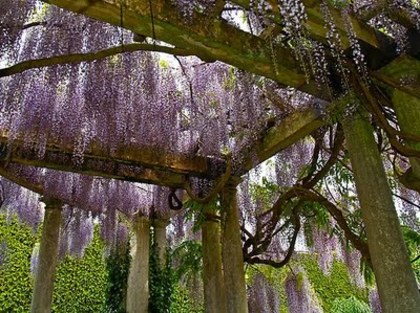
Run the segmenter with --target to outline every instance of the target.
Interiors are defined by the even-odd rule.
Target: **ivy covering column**
[[[373,129],[365,116],[356,113],[354,116],[346,119],[343,124],[349,154],[354,173],[356,187],[367,234],[368,244],[383,312],[388,313],[402,312],[407,313],[418,313],[420,306],[420,296],[412,269],[410,265],[406,248],[401,231],[398,216],[394,204],[381,158],[373,134]]]
[[[166,233],[166,228],[169,224],[169,220],[167,219],[155,219],[154,221],[153,219],[153,224],[155,240],[156,245],[157,245],[159,261],[161,268],[164,268],[166,261],[167,240]]]
[[[62,209],[63,203],[60,201],[55,199],[43,198],[42,200],[45,204],[45,209],[40,246],[39,251],[38,263],[35,280],[31,305],[31,313],[47,313],[51,312],[54,280],[56,269],[58,254],[59,237],[62,215]]]
[[[223,278],[220,229],[220,218],[217,216],[214,208],[207,204],[204,208],[205,221],[203,222],[202,229],[203,264],[203,273],[204,293],[205,311],[208,313],[227,313],[226,302],[226,292]]]
[[[148,313],[149,287],[149,247],[150,227],[150,223],[148,218],[144,216],[138,215],[135,219],[133,227],[134,238],[132,246],[132,258],[128,280],[127,301],[127,313]]]
[[[222,193],[222,207],[224,211],[223,240],[223,263],[225,287],[227,291],[227,305],[229,313],[244,313],[248,312],[247,298],[242,247],[239,219],[239,215],[236,196],[237,196],[237,191],[236,187],[240,180],[238,179],[231,179],[226,185]]]

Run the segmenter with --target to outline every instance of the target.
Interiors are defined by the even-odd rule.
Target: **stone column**
[[[149,287],[149,247],[150,227],[150,223],[147,217],[139,215],[135,219],[133,226],[134,237],[131,244],[132,248],[131,254],[132,258],[130,266],[130,270],[128,279],[127,302],[127,313],[148,313]]]
[[[204,292],[205,312],[210,313],[227,313],[226,300],[226,293],[223,276],[221,246],[220,224],[220,220],[213,209],[207,205],[204,208],[205,221],[203,222],[202,229],[203,264],[203,276]]]
[[[223,246],[223,250],[222,254],[223,258],[224,278],[225,286],[227,293],[227,305],[229,313],[247,313],[248,311],[246,287],[242,246],[241,233],[239,219],[239,212],[237,204],[237,185],[241,181],[238,179],[231,179],[224,188],[221,193],[222,197],[222,208],[224,217],[222,242]]]
[[[45,204],[44,220],[42,226],[42,232],[38,260],[31,305],[31,313],[47,313],[51,312],[52,301],[53,297],[53,288],[57,262],[60,230],[62,219],[62,209],[63,203],[59,200],[47,198],[43,198],[42,200]]]
[[[154,235],[154,239],[157,246],[159,262],[161,269],[165,266],[166,260],[167,241],[166,232],[166,228],[169,224],[169,219],[154,219],[153,221]]]
[[[388,313],[402,312],[407,313],[418,313],[420,306],[420,296],[413,271],[411,267],[400,227],[398,216],[395,208],[382,161],[373,133],[373,129],[365,115],[358,114],[346,119],[343,124],[348,150],[354,174],[356,187],[367,235],[368,245],[383,312]]]
[[[401,91],[396,90],[393,94],[392,100],[401,130],[407,133],[411,133],[415,135],[420,136],[420,99],[419,99]],[[413,175],[416,180],[420,181],[420,158],[411,157],[410,162]],[[419,151],[420,151],[420,142],[416,142],[408,140],[405,140],[405,143],[410,147]]]

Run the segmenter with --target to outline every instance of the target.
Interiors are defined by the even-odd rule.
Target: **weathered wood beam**
[[[89,144],[84,153],[84,163],[91,163],[92,168],[101,169],[97,166],[93,167],[93,163],[97,161],[98,165],[102,164],[104,168],[112,166],[114,163],[122,168],[124,166],[128,167],[132,166],[139,169],[148,169],[173,173],[177,175],[184,174],[201,177],[211,177],[214,173],[212,166],[214,159],[210,159],[202,156],[190,156],[185,154],[165,153],[149,147],[137,146],[118,146],[111,151],[95,141]],[[15,159],[19,158],[19,153],[29,149],[25,149],[25,147],[35,147],[37,143],[25,143],[22,138],[16,138],[11,144],[7,131],[0,131],[0,150],[5,157],[11,153]],[[74,150],[74,146],[70,144],[57,143],[51,140],[46,143],[46,149],[49,158],[56,157],[58,162],[71,161]],[[27,159],[36,158],[35,152],[31,151],[25,151],[28,152]]]
[[[320,2],[311,0],[303,0],[308,18],[307,22],[305,25],[311,37],[323,43],[327,43],[326,35],[328,30],[325,26],[325,20],[322,12],[320,8]],[[355,16],[350,16],[351,21],[355,30],[358,39],[376,48],[381,49],[381,43],[377,35],[378,35],[374,29],[365,23],[360,21]],[[344,49],[348,48],[350,45],[346,32],[344,21],[339,10],[330,7],[330,11],[334,20],[341,40],[344,45]],[[271,4],[276,22],[281,20],[279,5],[279,2],[276,0],[267,1]],[[249,9],[249,0],[232,0],[231,2],[247,9]]]
[[[188,158],[181,156],[156,155],[152,150],[134,148],[117,150],[109,156],[98,146],[91,145],[84,155],[83,163],[79,165],[75,164],[72,147],[65,147],[49,144],[43,157],[39,158],[34,150],[24,150],[22,142],[17,141],[9,148],[7,138],[4,134],[0,139],[0,162],[7,162],[46,168],[89,175],[135,182],[146,183],[181,188],[185,186],[187,175],[214,178],[222,173],[216,173],[212,168],[210,160],[202,157]],[[326,123],[321,119],[321,114],[314,109],[309,109],[305,111],[296,112],[287,117],[278,125],[268,130],[263,135],[264,137],[260,144],[255,147],[252,153],[248,150],[241,151],[241,155],[248,155],[241,170],[238,174],[243,175],[258,164],[266,160],[278,152],[290,146],[299,140],[305,137]]]
[[[34,183],[20,176],[9,169],[7,167],[6,163],[2,161],[0,161],[0,176],[1,176],[14,183],[31,191],[41,195],[44,195],[44,189],[42,185],[40,184]]]
[[[14,163],[63,171],[72,172],[93,176],[116,179],[134,182],[147,183],[181,188],[184,184],[186,177],[184,174],[150,168],[144,167],[128,160],[124,162],[114,160],[110,158],[100,157],[92,155],[85,155],[82,164],[75,164],[73,154],[59,149],[46,149],[45,155],[41,158],[38,157],[35,151],[27,149],[23,150],[21,145],[15,143],[12,147],[8,147],[8,143],[0,142],[0,161],[10,163]]]
[[[308,110],[293,113],[287,117],[278,125],[268,130],[260,144],[254,147],[252,151],[243,151],[239,154],[248,156],[244,163],[240,174],[243,175],[258,164],[270,158],[280,151],[290,146],[325,124],[325,122],[322,118],[321,113],[314,109],[306,109]]]
[[[214,61],[218,60],[253,73],[272,79],[285,86],[291,86],[322,98],[327,97],[322,90],[316,88],[314,83],[307,84],[305,76],[292,54],[288,49],[270,42],[241,30],[225,21],[220,19],[210,19],[206,15],[197,13],[192,17],[193,22],[189,23],[168,0],[157,0],[149,1],[145,0],[127,1],[123,9],[123,21],[121,21],[121,10],[119,6],[120,2],[116,2],[101,0],[92,1],[86,0],[43,0],[45,2],[114,25],[123,27],[132,31],[170,44],[189,53],[193,54],[206,61]]]
[[[400,90],[408,94],[420,99],[420,74],[420,61],[411,56],[406,55],[402,55],[393,61],[377,71],[372,73],[373,77],[380,82],[394,89]]]
[[[289,50],[266,39],[255,36],[240,29],[213,15],[206,15],[196,12],[192,18],[192,22],[188,22],[168,0],[158,0],[150,1],[146,0],[126,1],[122,10],[123,22],[121,16],[120,2],[111,0],[44,0],[44,2],[75,12],[80,13],[95,19],[131,30],[135,33],[140,34],[160,40],[173,45],[187,54],[193,54],[208,62],[218,60],[253,73],[272,79],[285,86],[290,86],[318,97],[329,100],[326,91],[318,89],[313,81],[308,83],[299,65]],[[387,36],[377,31],[355,17],[350,16],[352,23],[365,55],[367,63],[371,69],[376,69],[392,61],[396,56],[393,45]],[[320,42],[327,43],[325,23],[318,1],[304,0],[308,17],[307,28],[311,36]],[[330,9],[345,49],[349,44],[342,16],[338,10]],[[249,0],[234,0],[234,3],[249,9]],[[274,11],[278,15],[277,1],[271,0]]]

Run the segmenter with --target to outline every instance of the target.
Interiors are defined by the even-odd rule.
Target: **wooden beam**
[[[5,162],[0,161],[0,176],[1,176],[14,183],[29,190],[38,194],[43,195],[44,193],[44,189],[42,185],[40,184],[34,183],[20,176],[7,168],[7,166]]]
[[[45,2],[113,25],[120,26],[142,35],[163,41],[209,62],[218,60],[253,73],[272,79],[285,86],[291,86],[326,100],[327,96],[324,91],[317,88],[314,82],[307,83],[306,78],[299,65],[290,51],[282,46],[263,39],[241,30],[225,21],[217,18],[209,20],[209,17],[203,14],[197,13],[192,17],[193,22],[189,23],[168,0],[155,0],[151,1],[145,0],[127,1],[123,11],[123,19],[121,23],[121,11],[118,0],[114,2],[102,0],[91,1],[87,0],[42,0]],[[153,18],[150,16],[153,11]]]
[[[293,113],[287,117],[277,126],[275,126],[268,130],[261,143],[254,147],[252,151],[243,151],[239,154],[248,156],[240,173],[241,176],[257,165],[263,162],[273,156],[280,151],[290,146],[325,124],[321,117],[321,113],[314,109],[306,109],[308,110]]]
[[[377,71],[372,73],[372,76],[378,81],[394,89],[400,90],[410,95],[420,99],[420,60],[418,60],[413,57],[406,55],[402,55],[393,61]]]
[[[186,174],[199,177],[213,177],[215,171],[213,167],[214,163],[220,162],[224,163],[224,160],[218,160],[214,158],[208,158],[200,156],[193,156],[177,153],[165,153],[149,147],[135,146],[117,146],[114,150],[110,151],[98,142],[91,142],[85,150],[84,155],[84,163],[89,163],[92,169],[95,163],[103,165],[104,167],[114,167],[118,165],[122,170],[124,166],[140,169],[146,169],[164,172],[169,174],[182,175]],[[13,158],[18,161],[20,152],[24,152],[20,162],[24,162],[25,153],[27,153],[26,160],[39,159],[34,151],[24,147],[35,147],[36,143],[27,143],[21,138],[17,138],[10,142],[7,131],[0,131],[0,151],[2,151],[3,158],[11,157],[10,162]],[[74,145],[59,143],[50,140],[46,145],[47,157],[58,159],[53,162],[64,162],[75,163],[73,155],[74,149]],[[96,165],[95,168],[100,168]]]
[[[127,158],[124,162],[91,154],[85,155],[81,165],[75,163],[73,153],[66,152],[66,148],[61,150],[58,148],[52,149],[48,147],[43,157],[39,158],[34,150],[28,149],[24,149],[22,143],[15,142],[12,147],[8,146],[7,142],[4,142],[5,137],[1,137],[3,142],[0,141],[0,161],[8,163],[15,163],[63,171],[72,172],[93,176],[97,176],[134,182],[145,183],[182,188],[187,177],[181,173],[175,173],[168,170],[141,166],[132,157],[131,161]]]
[[[290,50],[278,44],[273,43],[269,38],[261,38],[241,30],[221,19],[211,15],[206,15],[195,12],[192,18],[192,22],[188,22],[172,4],[170,0],[146,0],[126,1],[122,10],[123,21],[121,21],[120,1],[93,0],[42,0],[45,2],[114,25],[123,27],[139,34],[169,43],[187,54],[193,54],[209,62],[218,60],[242,69],[274,80],[284,86],[290,86],[323,99],[329,100],[325,90],[319,89],[313,81],[308,82],[298,63],[293,56]],[[351,15],[350,18],[370,69],[376,69],[390,62],[396,57],[395,48],[389,38]],[[306,26],[311,37],[323,43],[327,43],[325,23],[318,1],[304,0],[308,17],[308,21]],[[339,11],[331,7],[331,13],[334,19],[340,38],[344,45],[344,49],[348,48],[349,44],[343,20]],[[249,0],[233,0],[234,4],[249,8]],[[275,19],[279,21],[277,0],[270,0],[276,15]],[[348,50],[349,57],[353,54]]]
[[[109,156],[97,145],[90,145],[84,156],[83,164],[79,165],[75,164],[71,147],[62,147],[48,143],[45,154],[41,160],[33,150],[24,150],[22,141],[14,142],[13,146],[8,148],[7,137],[3,135],[0,139],[0,161],[40,167],[83,174],[143,183],[148,183],[179,188],[183,188],[187,179],[187,175],[214,178],[223,173],[215,173],[211,166],[213,162],[209,159],[198,157],[191,159],[181,155],[176,156],[158,155],[151,150],[137,148],[125,149],[118,149]],[[255,166],[271,157],[280,151],[290,146],[325,124],[321,117],[321,113],[314,109],[310,109],[303,111],[295,112],[287,117],[278,125],[264,132],[262,141],[251,151],[245,149],[239,154],[248,156],[242,168],[238,174],[243,175]],[[222,159],[216,162],[224,162]]]

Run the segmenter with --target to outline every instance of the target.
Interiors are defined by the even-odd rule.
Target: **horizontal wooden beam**
[[[122,164],[111,160],[103,159],[95,159],[85,155],[84,162],[80,165],[75,164],[73,156],[64,152],[58,151],[46,151],[42,159],[37,156],[35,151],[28,151],[22,152],[15,148],[10,149],[4,144],[0,144],[0,161],[45,168],[62,171],[78,173],[93,176],[143,183],[147,183],[181,188],[184,184],[185,180],[185,175],[155,170],[148,168],[143,168],[138,166]]]
[[[111,151],[99,143],[93,141],[88,145],[83,154],[85,162],[92,162],[96,161],[103,164],[115,163],[122,166],[132,166],[138,168],[150,169],[160,171],[177,174],[186,174],[199,177],[212,177],[215,171],[213,167],[215,163],[224,163],[224,160],[218,160],[214,158],[208,158],[200,156],[194,156],[178,153],[163,152],[157,149],[145,146],[125,145],[121,145],[116,147]],[[23,147],[35,147],[36,143],[28,143],[22,138],[17,138],[10,142],[8,134],[6,130],[0,131],[0,143],[3,150],[7,152],[10,147],[14,153],[14,157],[18,158],[18,152],[28,150]],[[55,153],[57,158],[60,156],[70,162],[73,158],[74,148],[73,144],[67,144],[59,143],[51,140],[46,143],[45,149],[51,158]],[[33,151],[28,153],[34,153]]]
[[[38,194],[43,195],[44,193],[44,189],[42,185],[37,183],[31,182],[23,177],[22,177],[16,173],[15,173],[11,170],[7,168],[7,166],[6,162],[2,161],[0,161],[0,176],[1,176],[14,183],[29,190]]]
[[[292,145],[325,124],[325,121],[322,119],[321,112],[311,108],[304,111],[296,112],[288,116],[278,125],[273,127],[267,131],[261,143],[251,149],[253,150],[242,151],[239,155],[247,155],[248,157],[245,161],[241,171],[239,174],[242,175],[249,171],[249,170],[273,156],[280,151]]]
[[[69,147],[63,149],[57,146],[48,145],[44,156],[40,159],[33,150],[24,150],[22,142],[15,142],[10,148],[7,143],[7,137],[0,136],[0,161],[40,167],[89,175],[135,182],[155,184],[179,188],[183,188],[188,176],[197,176],[214,178],[222,174],[219,169],[216,173],[208,164],[213,162],[205,158],[198,158],[199,162],[192,166],[187,162],[192,159],[183,159],[182,157],[159,157],[152,161],[145,162],[152,159],[155,154],[149,152],[145,149],[138,149],[121,151],[117,150],[110,157],[104,157],[105,153],[98,148],[90,146],[90,150],[85,154],[83,162],[78,166],[74,161],[74,157]],[[253,151],[245,150],[239,154],[248,156],[238,174],[243,175],[258,164],[266,160],[278,152],[290,146],[326,123],[321,118],[321,113],[314,109],[309,109],[304,111],[296,112],[287,117],[278,125],[271,128],[263,134],[264,138],[257,146],[253,147]],[[206,176],[204,171],[200,171],[199,164],[201,164],[212,172]],[[154,164],[160,162],[158,158],[162,158],[161,164]],[[216,160],[220,165],[223,160]],[[145,163],[148,167],[140,165]]]
[[[156,0],[150,1],[146,0],[126,1],[123,10],[123,21],[121,21],[121,11],[118,0],[114,2],[102,0],[91,1],[87,0],[43,0],[44,2],[114,25],[123,27],[132,31],[170,44],[189,53],[193,54],[206,61],[211,62],[217,60],[256,74],[272,79],[285,86],[291,86],[322,98],[327,98],[327,94],[322,90],[318,89],[314,82],[307,83],[306,77],[291,52],[287,48],[253,35],[238,28],[219,18],[212,18],[204,14],[196,13],[192,18],[192,22],[188,22],[169,0]],[[150,13],[153,12],[153,19]]]
[[[123,180],[182,188],[187,176],[214,178],[222,174],[225,161],[213,158],[164,153],[145,147],[118,147],[111,152],[97,144],[93,143],[88,146],[81,162],[76,162],[72,146],[48,142],[45,149],[45,154],[41,157],[37,156],[37,152],[21,139],[15,139],[11,144],[7,135],[3,131],[0,137],[0,161],[15,163],[83,174]]]
[[[376,80],[389,87],[400,90],[410,95],[420,99],[420,60],[410,56],[406,55],[402,55],[387,65],[383,67],[377,71],[372,73],[372,75]]]
[[[209,62],[218,60],[242,69],[274,80],[284,86],[290,86],[323,99],[329,100],[328,95],[323,89],[317,88],[313,81],[308,82],[298,63],[295,59],[290,50],[279,44],[273,43],[271,39],[255,36],[236,27],[217,17],[196,12],[191,18],[191,22],[186,21],[184,16],[177,10],[169,0],[157,0],[151,1],[145,0],[125,1],[123,9],[120,8],[121,1],[97,0],[42,0],[45,2],[114,25],[123,27],[137,33],[163,41],[172,45],[188,54],[193,54]],[[397,56],[394,46],[389,37],[377,31],[355,17],[350,15],[351,21],[370,69],[375,70],[387,64]],[[318,1],[304,0],[308,19],[306,27],[311,37],[327,45],[325,21]],[[338,10],[331,8],[331,12],[341,40],[345,49],[349,47],[349,42],[346,32],[346,27],[342,17]],[[249,0],[234,0],[231,2],[249,9]],[[275,19],[279,21],[277,0],[269,0],[273,7],[276,15]],[[348,57],[352,58],[350,50]],[[400,89],[397,85],[391,87]]]

